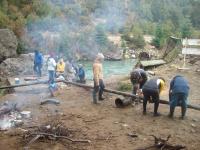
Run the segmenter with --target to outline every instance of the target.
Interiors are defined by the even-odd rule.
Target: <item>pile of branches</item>
[[[61,139],[65,139],[72,142],[90,143],[90,140],[86,140],[72,139],[73,133],[73,131],[65,127],[63,123],[57,120],[49,122],[44,125],[37,127],[36,129],[27,131],[23,136],[23,138],[26,144],[26,147],[30,146],[33,143],[39,140],[41,141],[45,141],[49,140],[52,141],[56,141]]]
[[[154,137],[154,145],[144,148],[136,149],[139,150],[148,150],[153,148],[159,150],[179,150],[186,149],[186,147],[181,145],[171,145],[168,141],[171,137],[171,135],[168,136],[167,139],[165,139],[159,138],[153,135],[149,135],[153,137]]]

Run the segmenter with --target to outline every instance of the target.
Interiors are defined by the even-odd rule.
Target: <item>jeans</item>
[[[55,75],[55,71],[50,70],[48,71],[49,75],[49,82],[48,80],[49,84],[53,84],[54,82]]]
[[[33,66],[34,71],[37,75],[37,76],[41,77],[42,76],[41,67],[42,69],[42,64],[34,64],[34,68]]]
[[[97,92],[99,95],[98,96],[99,100],[101,97],[102,99],[103,91],[105,87],[104,83],[102,79],[99,80],[99,85],[96,85],[95,81],[94,84],[93,97],[93,103],[97,103]]]
[[[172,93],[170,96],[170,107],[175,108],[176,106],[180,106],[186,108],[187,108],[187,100],[188,94],[184,93]]]

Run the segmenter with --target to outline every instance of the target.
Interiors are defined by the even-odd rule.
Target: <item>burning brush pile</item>
[[[32,144],[38,141],[57,141],[62,139],[67,140],[71,142],[90,143],[91,141],[89,140],[73,139],[74,137],[74,133],[75,131],[68,129],[70,128],[65,127],[63,123],[62,122],[58,120],[53,120],[55,121],[51,121],[43,125],[32,130],[28,130],[23,136],[23,138],[26,144],[26,147],[28,147]]]
[[[15,103],[10,103],[7,102],[3,103],[0,107],[0,130],[3,131],[7,130],[13,127],[18,127],[20,126],[27,120],[31,117],[29,111],[21,111],[21,113],[18,107],[17,109],[17,104]]]

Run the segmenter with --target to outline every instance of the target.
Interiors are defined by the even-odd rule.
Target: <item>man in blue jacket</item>
[[[41,53],[37,50],[35,50],[34,63],[34,71],[40,78],[42,76],[42,72],[41,71],[43,62],[43,58]]]
[[[79,82],[81,83],[85,83],[86,82],[85,77],[85,71],[82,64],[79,64],[78,75],[78,76],[80,80]]]
[[[184,119],[186,113],[187,105],[187,100],[189,92],[189,86],[188,81],[182,76],[178,75],[174,77],[170,83],[169,95],[170,105],[170,110],[169,117],[172,118],[173,118],[174,111],[176,106],[181,106],[181,118]]]

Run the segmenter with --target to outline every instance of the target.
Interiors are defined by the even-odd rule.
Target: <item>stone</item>
[[[13,32],[11,30],[7,29],[0,29],[0,63],[4,60],[8,58],[15,57],[17,54],[17,49],[18,43],[17,38]]]
[[[0,72],[1,76],[9,76],[9,77],[21,75],[30,75],[35,73],[33,71],[34,53],[29,53],[27,54],[23,54],[16,58],[8,58],[1,63],[0,66]],[[42,68],[42,73],[47,72],[47,67],[45,65],[48,57],[46,54],[44,57],[44,64]]]

